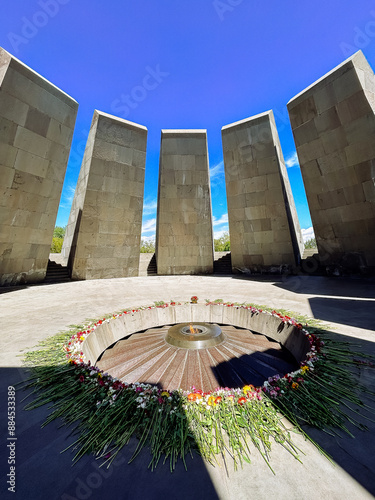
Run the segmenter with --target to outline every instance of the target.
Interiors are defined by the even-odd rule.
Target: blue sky
[[[66,225],[93,112],[97,109],[145,125],[148,129],[143,237],[151,237],[155,230],[158,166],[161,129],[175,128],[184,129],[198,128],[207,129],[210,166],[214,228],[216,235],[228,229],[224,173],[222,160],[221,127],[273,108],[300,222],[302,228],[309,228],[311,223],[286,107],[290,99],[356,51],[362,49],[370,64],[375,68],[375,5],[373,0],[317,0],[313,2],[290,0],[277,1],[233,0],[114,0],[107,2],[91,0],[11,0],[1,6],[0,45],[77,100],[80,106],[56,225]]]

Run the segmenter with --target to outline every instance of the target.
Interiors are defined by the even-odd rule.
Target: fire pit
[[[169,328],[165,338],[165,341],[171,345],[181,348],[190,349],[201,349],[214,346],[220,344],[225,340],[225,336],[220,327],[216,324],[201,322],[195,322],[193,323],[183,323],[177,324]]]

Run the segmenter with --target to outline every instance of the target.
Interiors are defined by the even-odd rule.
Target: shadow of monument
[[[374,278],[361,278],[339,277],[305,276],[290,276],[275,277],[275,286],[296,293],[305,294],[328,295],[332,296],[364,298],[375,298],[375,282]]]
[[[4,286],[0,287],[0,295],[3,294],[17,291],[22,290],[29,288],[30,285],[14,285],[12,286]]]
[[[356,300],[337,298],[314,297],[309,299],[308,299],[314,317],[326,321],[330,321],[351,326],[375,331],[375,320],[374,316],[375,308],[375,301],[365,300],[360,299]]]
[[[43,282],[40,282],[36,283],[29,283],[25,285],[18,285],[0,286],[0,295],[8,293],[15,292],[31,288],[38,287],[49,286],[53,285],[53,283]]]
[[[271,377],[278,374],[284,374],[290,371],[298,369],[299,366],[291,354],[283,348],[281,355],[279,350],[271,349],[266,350],[243,355],[239,357],[235,357],[225,362],[220,363],[211,369],[218,383],[218,387],[237,388],[247,384],[251,384],[255,386],[261,386],[267,378]]]
[[[208,500],[218,500],[219,498],[202,458],[194,452],[194,457],[186,456],[187,473],[180,459],[173,473],[170,472],[169,461],[162,463],[163,457],[153,473],[148,467],[151,457],[146,447],[129,466],[128,463],[138,443],[137,438],[132,438],[129,444],[121,450],[109,469],[105,467],[99,468],[100,460],[95,460],[94,455],[85,455],[72,468],[72,460],[74,453],[70,450],[60,453],[76,440],[76,436],[72,435],[72,429],[65,426],[61,427],[61,421],[56,420],[41,429],[42,424],[50,413],[46,405],[29,411],[22,409],[34,396],[29,397],[25,402],[20,402],[28,393],[19,389],[16,393],[16,430],[15,434],[16,472],[16,498],[22,499],[29,498],[33,500],[67,500],[88,499],[92,500],[113,499],[119,500],[162,499],[166,498],[188,500],[192,498],[204,498]],[[4,403],[7,399],[7,388],[27,379],[30,373],[27,369],[1,368],[0,398]],[[10,498],[7,481],[9,450],[4,443],[0,451],[1,474],[0,479],[0,497],[5,498],[7,493]],[[7,407],[5,403],[0,405],[1,429],[3,436],[7,436]]]
[[[367,430],[362,430],[349,422],[347,424],[348,429],[354,437],[340,430],[338,436],[331,435],[314,427],[303,425],[304,431],[343,469],[372,494],[375,495],[375,463],[373,458],[375,454],[375,422],[374,415],[362,408],[357,412],[348,412],[357,422],[367,427]],[[332,332],[326,332],[331,336],[344,343],[349,343],[353,353],[358,351],[372,355],[375,359],[375,341],[374,343]],[[360,383],[375,394],[375,367],[367,366],[355,366],[352,370],[353,377],[356,383]],[[214,372],[225,373],[234,366],[239,368],[243,359],[254,355],[244,355],[238,359],[222,363],[215,367]],[[358,390],[358,395],[365,405],[375,408],[375,400],[370,398],[362,391]],[[243,380],[242,385],[254,383],[254,379]],[[226,386],[230,388],[241,387],[233,384]],[[264,380],[258,385],[263,385]],[[272,446],[278,446],[275,442]],[[302,463],[304,460],[302,455]]]

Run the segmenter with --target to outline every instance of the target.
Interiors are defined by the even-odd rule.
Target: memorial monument
[[[78,107],[76,101],[0,47],[0,240],[0,285],[36,282],[42,281],[45,277],[53,234],[73,133]]]
[[[303,248],[303,241],[287,173],[272,110],[222,127],[222,136],[227,197],[232,266],[234,272],[250,270],[268,270],[271,266],[298,265]]]
[[[72,279],[93,279],[138,276],[143,203],[147,132],[146,127],[95,110],[89,134],[62,249],[62,253],[72,272]]]
[[[206,130],[163,130],[161,136],[156,239],[156,250],[157,272],[163,275],[213,273],[213,243],[211,201]]]
[[[321,262],[327,265],[341,264],[348,269],[355,269],[375,266],[375,118],[375,79],[374,74],[362,52],[359,51],[292,99],[288,104],[288,108],[305,188]]]

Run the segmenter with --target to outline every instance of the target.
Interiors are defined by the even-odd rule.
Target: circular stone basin
[[[174,325],[170,327],[165,337],[165,341],[171,345],[181,348],[188,349],[201,349],[211,347],[220,344],[225,340],[225,336],[221,329],[217,324],[213,324],[202,322],[196,322],[192,323],[182,323]]]

